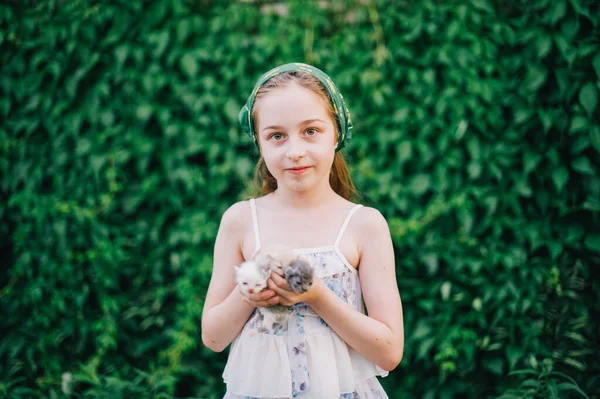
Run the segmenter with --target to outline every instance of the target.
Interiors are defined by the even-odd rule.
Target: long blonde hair
[[[277,75],[267,81],[257,92],[256,97],[252,111],[252,117],[257,125],[256,105],[258,101],[268,93],[274,89],[286,86],[293,82],[316,93],[324,99],[327,106],[327,114],[331,117],[334,122],[335,136],[339,137],[339,130],[336,121],[336,115],[329,96],[326,90],[318,79],[307,73],[296,71],[288,71]],[[356,189],[352,180],[342,153],[338,151],[335,154],[329,179],[330,184],[333,190],[339,195],[350,201],[356,194]],[[254,181],[259,193],[265,195],[274,192],[277,187],[277,182],[268,169],[262,155],[261,156],[255,168]]]

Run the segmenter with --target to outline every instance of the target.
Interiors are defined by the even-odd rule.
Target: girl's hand
[[[270,277],[267,281],[268,288],[276,294],[280,304],[286,306],[291,306],[297,303],[302,302],[309,303],[319,296],[320,290],[322,289],[321,280],[315,276],[312,287],[307,292],[300,294],[297,293],[290,288],[285,278],[274,272],[272,272]]]
[[[257,293],[251,294],[245,294],[238,286],[238,291],[241,293],[243,301],[256,307],[267,307],[272,306],[279,303],[279,299],[276,295],[274,291],[270,290],[265,290]]]

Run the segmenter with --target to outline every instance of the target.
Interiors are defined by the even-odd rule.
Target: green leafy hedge
[[[212,267],[212,248],[221,215],[230,204],[250,194],[249,180],[257,154],[237,125],[236,115],[261,72],[290,60],[313,63],[329,73],[349,101],[356,132],[346,151],[363,202],[379,209],[388,218],[396,250],[397,274],[404,307],[406,346],[402,363],[383,383],[392,398],[527,397],[600,397],[598,343],[600,236],[600,114],[598,103],[600,80],[599,4],[593,0],[472,1],[206,1],[26,1],[4,1],[0,6],[0,244],[3,262],[0,272],[0,395],[12,398],[61,397],[219,398],[225,390],[220,377],[227,356],[202,348],[199,329],[202,306]]]

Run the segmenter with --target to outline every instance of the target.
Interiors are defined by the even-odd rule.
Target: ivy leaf
[[[411,141],[407,140],[406,140],[404,141],[403,141],[397,145],[398,160],[401,164],[402,163],[410,159],[412,154],[412,145]]]
[[[600,252],[600,235],[596,234],[594,235],[590,235],[585,239],[584,243],[586,247],[594,251]]]
[[[598,99],[598,95],[597,90],[593,83],[589,82],[584,85],[579,94],[579,100],[589,116],[591,117],[596,107]]]
[[[190,53],[186,53],[181,59],[180,64],[181,67],[184,72],[190,79],[195,78],[198,71],[198,66],[196,58]]]
[[[487,0],[472,0],[472,5],[476,8],[480,10],[485,11],[491,13],[495,13],[495,10]]]
[[[592,63],[596,73],[597,76],[600,80],[600,52],[594,56]]]
[[[547,35],[543,35],[543,36],[538,37],[536,41],[536,45],[537,55],[539,59],[542,59],[546,57],[551,50],[552,48],[552,41],[551,37]]]
[[[561,19],[565,16],[567,7],[566,6],[566,1],[564,0],[554,0],[551,2],[550,21],[552,25],[554,25]]]
[[[440,290],[441,290],[442,299],[446,302],[449,298],[452,285],[449,281],[445,281],[441,286]]]
[[[571,123],[569,128],[569,132],[571,133],[575,133],[584,130],[588,127],[588,119],[580,115],[576,115],[571,119]]]
[[[569,178],[569,176],[568,172],[565,168],[561,166],[553,171],[552,174],[552,179],[555,186],[558,191],[562,190],[566,184]]]
[[[426,174],[419,174],[414,177],[411,181],[410,185],[410,189],[414,194],[418,196],[424,193],[430,188],[431,182],[430,175]]]
[[[153,109],[151,105],[149,104],[142,104],[137,107],[136,114],[137,117],[144,122],[148,120],[152,114]]]
[[[548,72],[547,73],[547,69],[539,66],[530,66],[527,70],[526,76],[523,85],[527,92],[534,92],[538,90],[546,81]]]
[[[594,126],[590,131],[590,139],[592,144],[597,151],[600,152],[600,127],[598,126]]]
[[[590,158],[584,157],[586,156],[583,156],[576,158],[572,163],[573,168],[580,173],[585,174],[594,175],[595,171],[589,159]]]

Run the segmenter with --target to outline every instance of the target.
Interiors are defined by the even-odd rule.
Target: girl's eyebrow
[[[298,126],[301,126],[315,122],[320,122],[324,123],[326,122],[320,119],[316,118],[314,119],[310,119],[303,121],[298,124]],[[266,130],[274,129],[275,130],[279,130],[283,129],[283,127],[278,125],[271,125],[273,126],[268,126],[262,129],[263,131]]]

